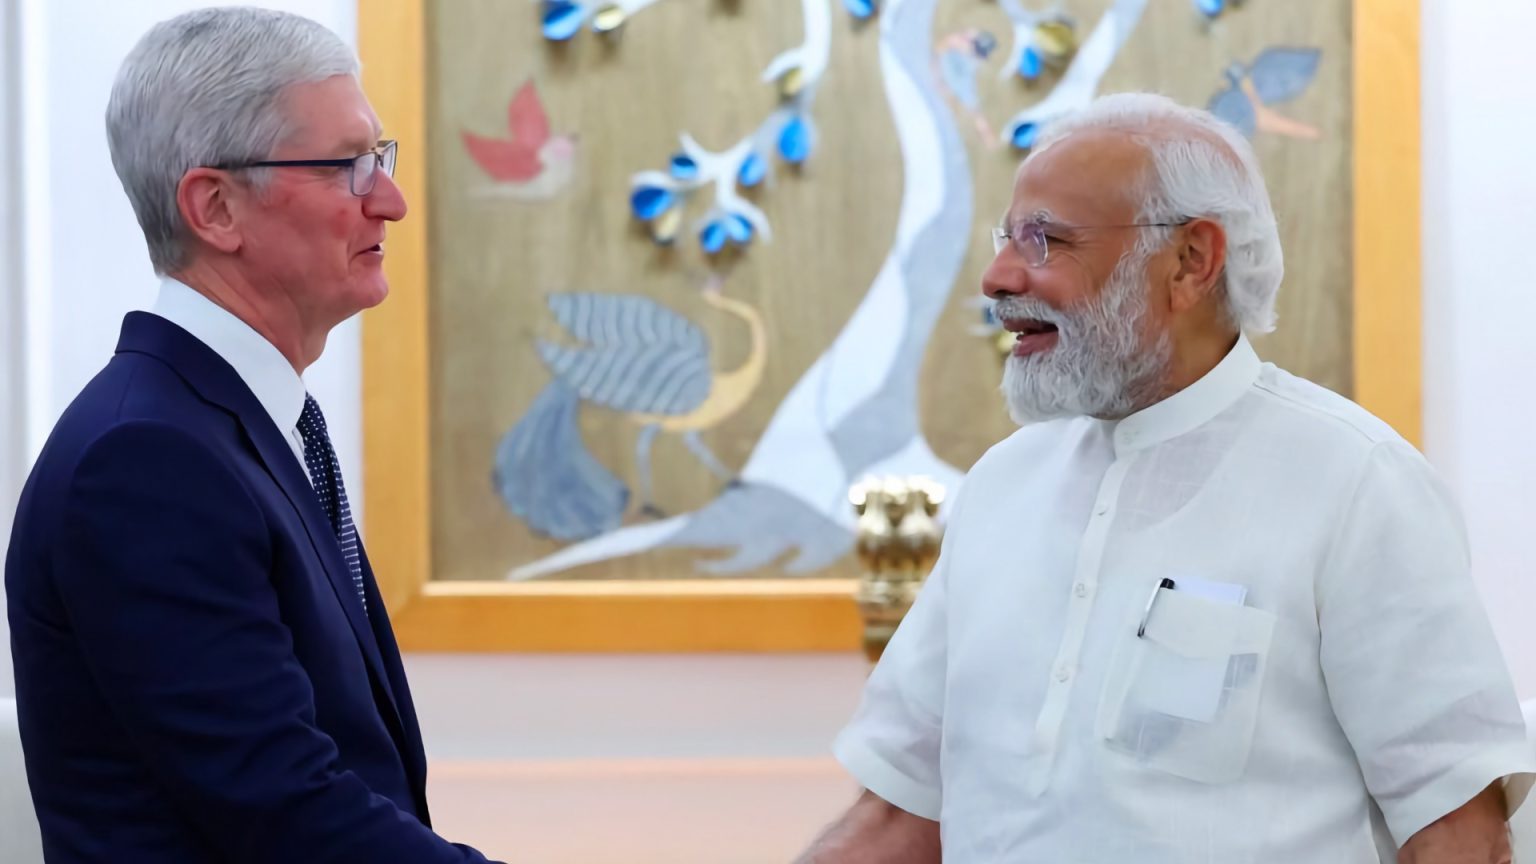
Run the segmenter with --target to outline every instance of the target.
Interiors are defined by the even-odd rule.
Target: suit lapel
[[[252,418],[240,413],[241,421],[267,468],[301,516],[310,541],[322,563],[329,582],[368,661],[372,672],[380,680],[393,710],[395,702],[376,639],[358,596],[335,533],[308,479],[283,435],[279,432],[258,403],[259,416]]]
[[[338,541],[305,473],[283,435],[251,391],[222,357],[180,328],[150,313],[132,312],[126,317],[117,351],[149,354],[167,363],[205,399],[221,407],[237,417],[267,469],[299,515],[308,536],[366,660],[371,675],[378,681],[396,725],[400,720],[395,694],[368,617],[359,602]]]

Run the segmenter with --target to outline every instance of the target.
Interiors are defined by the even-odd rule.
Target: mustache
[[[1010,295],[995,301],[993,309],[997,320],[1033,319],[1054,325],[1062,331],[1074,321],[1074,316],[1063,312],[1036,298]]]

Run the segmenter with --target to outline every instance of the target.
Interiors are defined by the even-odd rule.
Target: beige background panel
[[[490,471],[496,442],[523,414],[550,378],[533,351],[533,338],[560,338],[544,302],[547,294],[573,290],[647,295],[695,322],[709,334],[715,369],[735,369],[747,355],[747,326],[700,299],[706,264],[688,227],[674,249],[655,248],[627,210],[629,179],[634,171],[663,168],[684,130],[710,149],[723,149],[754,129],[777,102],[758,74],[774,55],[802,40],[796,5],[670,0],[646,9],[613,43],[584,32],[569,44],[550,45],[538,33],[536,16],[520,4],[463,0],[429,6],[427,113],[431,154],[431,423],[434,579],[500,579],[511,566],[552,553],[562,544],[537,536],[507,512],[492,490]],[[1226,82],[1222,70],[1273,45],[1316,46],[1324,52],[1317,79],[1304,95],[1277,109],[1323,132],[1316,142],[1259,134],[1254,143],[1269,178],[1289,262],[1279,332],[1259,342],[1265,358],[1344,393],[1350,391],[1350,5],[1342,0],[1304,4],[1250,3],[1207,28],[1184,2],[1153,0],[1104,82],[1104,89],[1153,89],[1201,106]],[[852,28],[840,7],[834,10],[831,61],[813,111],[820,133],[816,152],[802,172],[778,166],[770,186],[748,194],[769,216],[776,235],[728,263],[724,294],[754,305],[766,322],[770,341],[765,379],[747,407],[702,437],[732,470],[741,467],[778,403],[838,331],[873,279],[892,238],[903,177],[881,78],[875,28]],[[979,315],[968,303],[992,254],[985,233],[1006,204],[1018,154],[984,141],[959,117],[975,180],[974,242],[926,354],[921,391],[924,431],[940,457],[963,468],[1012,429],[996,392],[999,365],[987,342],[967,332]],[[530,78],[539,87],[554,133],[580,135],[576,180],[550,202],[518,202],[479,193],[489,181],[458,140],[462,129],[490,137],[504,133],[507,101]],[[1051,77],[1032,87],[997,76],[1010,40],[1007,18],[995,4],[950,2],[940,6],[933,39],[974,26],[992,32],[1000,44],[978,77],[984,112],[995,127],[1050,88]],[[652,453],[657,503],[670,513],[694,509],[717,495],[720,485],[672,435],[661,434]],[[635,460],[636,423],[617,412],[584,405],[581,424],[589,450],[638,494]],[[557,578],[654,578],[692,573],[695,553],[673,549],[570,571]],[[1083,36],[1109,3],[1068,3]]]
[[[429,68],[427,4],[419,0],[359,0],[359,36],[366,88],[388,131],[403,141],[396,177],[412,204],[413,217],[392,228],[387,266],[392,288],[390,301],[363,315],[364,439],[369,551],[402,646],[412,651],[765,651],[854,650],[859,643],[859,625],[849,580],[791,580],[577,581],[530,583],[434,580],[432,477],[437,470],[429,440],[432,391],[430,357],[440,347],[429,343],[429,298],[436,289],[429,278],[427,230],[434,217],[428,183]],[[1421,425],[1419,218],[1419,5],[1417,0],[1355,0],[1354,125],[1354,280],[1355,315],[1353,377],[1362,404],[1417,442]],[[925,418],[930,426],[960,412]]]
[[[755,129],[778,102],[758,77],[771,58],[803,39],[797,7],[787,3],[729,6],[701,0],[671,0],[638,14],[616,45],[583,33],[567,45],[548,45],[538,32],[536,16],[522,4],[467,2],[432,6],[430,134],[433,158],[432,280],[433,402],[434,574],[449,579],[500,579],[513,564],[555,551],[561,544],[535,535],[505,511],[488,481],[496,442],[522,415],[549,378],[533,349],[533,336],[558,337],[544,297],[562,291],[631,293],[653,298],[701,326],[709,336],[715,369],[736,369],[747,357],[747,327],[699,297],[708,267],[689,225],[672,250],[655,247],[628,210],[629,178],[638,170],[662,169],[686,130],[708,149],[724,149]],[[900,193],[899,155],[881,86],[875,32],[852,32],[834,17],[831,67],[818,94],[814,114],[820,133],[817,151],[802,171],[776,164],[769,187],[746,193],[770,219],[775,237],[732,262],[722,293],[755,305],[766,321],[770,343],[765,379],[749,406],[702,437],[728,467],[739,470],[778,403],[838,331],[874,277],[894,228]],[[475,196],[485,179],[458,141],[460,128],[493,135],[501,131],[511,93],[530,77],[538,83],[555,133],[579,132],[579,165],[573,186],[549,202],[521,203]],[[652,453],[658,504],[671,513],[695,508],[717,495],[721,482],[703,470],[676,437],[662,433]],[[589,449],[637,493],[634,462],[637,425],[617,412],[584,405],[581,424]],[[563,575],[638,578],[692,571],[693,554],[679,550],[644,556]],[[708,206],[702,191],[687,217],[699,217]]]

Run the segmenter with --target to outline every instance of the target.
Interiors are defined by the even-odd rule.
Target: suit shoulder
[[[158,358],[143,354],[126,352],[115,355],[101,371],[87,384],[66,409],[65,417],[81,408],[96,416],[105,411],[118,418],[136,418],[170,417],[197,406],[210,408],[175,370]]]
[[[44,449],[44,456],[55,450],[77,454],[88,444],[120,426],[144,421],[152,428],[163,426],[165,435],[176,427],[195,438],[214,438],[221,432],[234,433],[235,418],[222,409],[203,400],[174,370],[156,358],[141,354],[119,353],[82,389],[61,415]]]
[[[217,461],[214,449],[208,446],[206,439],[184,425],[163,418],[147,417],[124,417],[104,426],[86,441],[82,451],[85,456],[99,457],[105,455],[115,457],[129,453],[159,453],[193,462],[211,459]]]
[[[110,509],[133,506],[134,501],[161,515],[187,505],[223,510],[247,525],[260,524],[260,507],[240,469],[221,448],[182,425],[160,419],[130,418],[114,423],[83,444],[72,464],[56,466],[62,499],[78,507],[106,506]]]
[[[180,484],[192,470],[227,475],[233,468],[225,442],[238,442],[238,422],[227,412],[202,400],[174,371],[153,357],[120,353],[83,389],[62,414],[39,455],[29,484],[60,490],[71,487],[85,468],[99,479],[115,476],[147,476],[140,469],[154,464],[166,471],[161,482]]]

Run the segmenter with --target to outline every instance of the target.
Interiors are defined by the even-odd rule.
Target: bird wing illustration
[[[500,182],[525,182],[534,179],[541,173],[543,167],[539,152],[550,136],[548,118],[533,82],[529,81],[522,86],[510,102],[508,110],[508,138],[490,138],[465,131],[461,132],[463,143],[470,155],[489,176]]]
[[[1267,49],[1258,55],[1249,68],[1249,76],[1260,99],[1264,104],[1269,105],[1287,101],[1300,95],[1313,81],[1317,72],[1321,53],[1319,49],[1277,47]]]
[[[509,104],[508,115],[508,127],[513,139],[519,141],[536,152],[547,142],[550,136],[550,127],[546,112],[533,82],[530,80],[521,87]]]
[[[1235,127],[1247,137],[1253,137],[1256,126],[1256,117],[1254,107],[1238,83],[1232,83],[1217,93],[1208,104],[1208,110],[1217,117]]]
[[[643,296],[581,293],[551,295],[549,305],[559,323],[580,345],[563,345],[541,340],[537,344],[538,353],[551,374],[577,391],[586,401],[621,412],[669,415],[687,414],[705,401],[712,385],[708,340],[699,328],[673,311]]]

